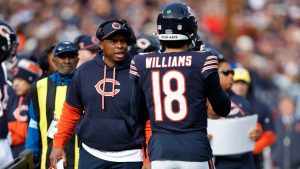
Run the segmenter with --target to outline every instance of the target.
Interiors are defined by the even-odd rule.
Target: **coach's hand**
[[[145,163],[143,163],[142,169],[151,169],[151,163],[149,162]]]
[[[66,154],[63,148],[52,148],[52,149],[49,159],[50,157],[51,166],[55,169],[56,169],[56,162],[59,157],[62,157],[64,161],[64,165],[66,165],[67,161]]]
[[[255,141],[259,139],[260,137],[259,129],[256,127],[251,129],[250,130],[248,134],[248,137],[253,141]]]

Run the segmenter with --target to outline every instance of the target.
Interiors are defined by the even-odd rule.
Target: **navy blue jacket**
[[[299,146],[300,140],[300,120],[295,117],[293,117],[290,123],[284,123],[282,117],[281,117],[275,121],[275,127],[277,136],[277,140],[273,146],[272,147],[272,157],[274,165],[280,169],[296,169],[300,168],[300,144]]]
[[[215,162],[216,168],[221,169],[249,169],[255,169],[255,166],[253,157],[252,152],[245,152],[247,153],[235,154],[237,155],[217,156],[215,158]],[[229,91],[228,94],[231,100],[231,110],[228,116],[228,118],[233,118],[242,117],[246,116],[253,115],[253,112],[250,106],[250,104],[246,99],[246,98],[237,95],[231,91]]]
[[[5,139],[7,137],[8,131],[8,125],[6,112],[7,110],[8,94],[8,90],[9,86],[6,84],[6,80],[5,79],[3,67],[0,64],[0,95],[1,93],[0,102],[0,139]]]
[[[66,101],[69,105],[83,110],[84,112],[76,132],[81,141],[85,144],[95,149],[107,151],[120,151],[141,148],[144,140],[143,123],[137,124],[130,115],[130,100],[132,84],[129,78],[129,70],[131,58],[128,54],[125,60],[117,64],[114,68],[110,68],[102,59],[103,55],[100,52],[94,59],[81,65],[75,73],[70,86]]]

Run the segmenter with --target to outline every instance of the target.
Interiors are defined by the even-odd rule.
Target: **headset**
[[[98,27],[98,28],[96,32],[96,37],[100,40],[98,41],[102,41],[105,34],[103,30],[103,29],[106,25],[110,23],[115,22],[119,23],[121,25],[121,29],[125,29],[127,31],[128,35],[128,41],[129,45],[133,46],[134,45],[136,44],[136,38],[133,30],[128,24],[125,20],[120,20],[122,21],[116,20],[112,20],[104,22]]]

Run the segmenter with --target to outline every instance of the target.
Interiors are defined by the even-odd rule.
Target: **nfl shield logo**
[[[177,29],[179,30],[182,30],[182,25],[177,25]]]
[[[157,29],[160,30],[161,30],[161,25],[157,25]]]

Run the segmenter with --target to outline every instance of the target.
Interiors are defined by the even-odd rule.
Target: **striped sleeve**
[[[135,56],[131,62],[129,74],[129,77],[134,80],[139,78],[140,76],[138,69],[136,65]]]
[[[215,72],[219,71],[218,70],[218,60],[217,56],[210,55],[209,57],[208,55],[203,65],[202,70],[201,72],[205,79],[212,73]]]

